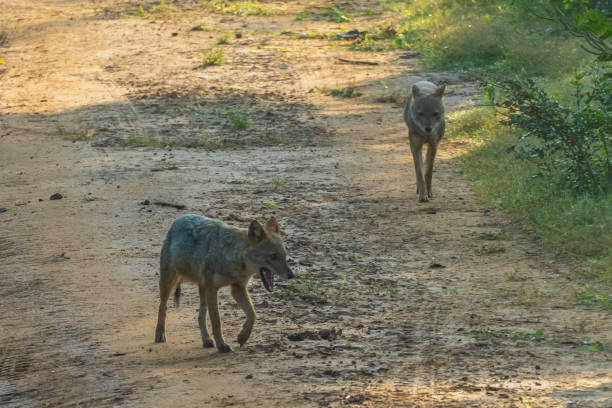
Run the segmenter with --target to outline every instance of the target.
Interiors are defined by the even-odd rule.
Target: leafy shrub
[[[564,106],[545,92],[532,79],[508,79],[496,82],[491,80],[488,84],[487,94],[494,97],[496,89],[503,91],[498,104],[505,109],[506,123],[524,130],[516,149],[526,160],[532,160],[537,163],[542,174],[550,174],[559,170],[567,183],[575,193],[589,193],[596,194],[612,191],[612,75],[600,68],[586,75],[578,73],[572,84],[574,88],[574,106]],[[590,87],[585,86],[585,76],[590,80]]]
[[[364,38],[358,41],[349,47],[351,50],[360,51],[373,52],[386,51],[386,46],[381,42],[377,41],[373,35],[368,33],[369,34],[365,34]]]
[[[242,109],[238,108],[233,108],[228,110],[227,114],[229,118],[233,128],[237,130],[246,130],[249,126],[249,117]]]
[[[203,55],[203,66],[217,65],[221,65],[224,61],[223,49],[216,48],[218,49],[210,49],[202,51]]]

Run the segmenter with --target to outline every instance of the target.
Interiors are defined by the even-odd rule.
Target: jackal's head
[[[252,221],[248,230],[248,247],[246,257],[250,267],[258,271],[265,287],[268,291],[272,291],[274,287],[274,274],[286,279],[292,279],[294,275],[287,263],[287,253],[284,248],[278,223],[273,216],[263,226],[256,220]]]
[[[442,99],[445,88],[445,84],[433,89],[421,89],[417,83],[412,88],[411,115],[415,124],[422,133],[429,134],[436,133],[444,121],[444,105]],[[435,85],[425,82],[433,88]]]

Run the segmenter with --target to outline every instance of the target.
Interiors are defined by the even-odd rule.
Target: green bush
[[[208,49],[202,51],[203,55],[203,65],[206,66],[217,65],[221,65],[224,61],[223,49],[217,48],[219,49]]]
[[[577,195],[567,188],[562,174],[552,172],[544,176],[536,163],[525,161],[521,154],[517,153],[515,146],[522,131],[500,124],[493,109],[479,107],[457,114],[449,130],[449,137],[469,141],[476,139],[474,148],[458,157],[462,174],[472,181],[473,188],[477,196],[493,208],[499,208],[516,220],[526,229],[534,232],[552,254],[560,254],[579,262],[581,269],[590,272],[604,282],[612,285],[612,233],[612,193],[593,195],[589,194]]]
[[[574,106],[565,106],[550,96],[531,79],[510,79],[488,82],[487,92],[489,96],[497,95],[498,105],[504,108],[506,119],[505,123],[522,129],[522,133],[515,148],[524,160],[531,160],[539,166],[539,175],[561,174],[563,180],[575,194],[588,193],[595,195],[612,191],[612,78],[602,69],[597,69],[587,75],[578,73],[572,83],[574,90]],[[588,80],[588,87],[584,84]]]

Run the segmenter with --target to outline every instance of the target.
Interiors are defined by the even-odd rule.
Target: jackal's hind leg
[[[224,353],[231,351],[231,348],[225,342],[222,335],[222,328],[219,313],[218,307],[217,290],[212,286],[206,288],[206,298],[208,309],[208,311],[212,326],[213,336],[215,340],[216,346],[219,352]]]
[[[165,331],[165,324],[167,308],[167,303],[171,293],[178,282],[177,279],[170,280],[165,274],[161,274],[162,278],[160,280],[160,301],[158,313],[158,320],[155,333],[155,343],[166,342]]]

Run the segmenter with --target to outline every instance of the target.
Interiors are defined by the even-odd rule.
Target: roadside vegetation
[[[485,92],[479,104],[450,118],[449,136],[469,143],[471,149],[458,158],[463,174],[472,181],[477,195],[492,207],[503,210],[537,235],[553,257],[571,259],[593,287],[586,290],[597,292],[601,284],[608,299],[612,285],[612,163],[612,50],[612,11],[607,0],[386,0],[370,4],[368,9],[333,2],[278,9],[273,4],[257,1],[201,0],[198,4],[204,11],[242,16],[269,16],[294,12],[296,24],[304,20],[330,22],[330,31],[323,33],[284,33],[298,38],[339,40],[355,53],[399,50],[418,55],[426,68],[436,70],[458,70],[481,82]],[[230,42],[226,32],[216,39],[216,47],[203,50],[202,67],[224,64],[224,46]],[[252,129],[253,123],[243,111],[228,111],[228,117],[234,130]],[[361,95],[354,85],[335,89],[315,88],[323,93],[334,97],[351,98]],[[137,12],[144,17],[179,7],[166,0]],[[287,52],[291,49],[281,45],[262,45],[262,49]],[[209,30],[204,22],[192,30]]]
[[[476,194],[493,207],[502,209],[539,237],[552,255],[571,259],[590,279],[586,284],[604,288],[605,294],[591,287],[576,296],[580,305],[586,299],[601,299],[589,303],[608,308],[609,291],[612,286],[612,99],[612,11],[604,1],[498,1],[472,2],[456,0],[434,2],[384,2],[385,6],[401,15],[401,24],[393,41],[395,47],[421,51],[426,65],[432,68],[457,69],[471,74],[482,82],[485,92],[481,103],[470,110],[452,115],[449,137],[467,140],[475,147],[458,158],[464,175],[473,181]]]

